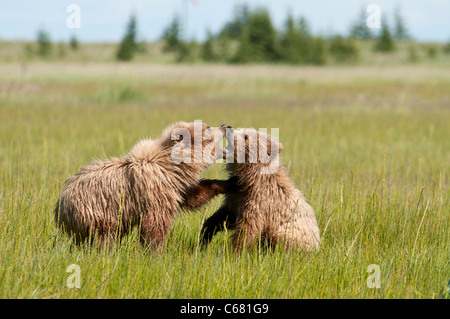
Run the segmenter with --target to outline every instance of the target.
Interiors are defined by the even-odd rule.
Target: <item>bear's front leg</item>
[[[202,232],[201,230],[202,237],[201,241],[204,248],[207,246],[217,232],[222,231],[225,227],[230,229],[234,227],[236,220],[236,214],[231,211],[225,207],[222,206],[211,216],[205,221],[202,227]]]
[[[181,205],[183,209],[192,210],[198,208],[211,200],[216,196],[220,194],[230,194],[236,191],[237,186],[237,178],[233,177],[227,180],[202,180],[198,183],[189,189],[183,197],[183,202]]]

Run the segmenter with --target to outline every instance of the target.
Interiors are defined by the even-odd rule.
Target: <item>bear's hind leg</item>
[[[140,231],[140,240],[141,244],[145,247],[149,247],[155,251],[160,247],[164,248],[164,244],[165,238],[169,231],[172,224],[173,218],[161,220],[156,221],[153,216],[149,214],[150,215],[143,216],[141,220]]]
[[[236,252],[241,252],[244,247],[248,248],[252,246],[257,238],[261,233],[256,227],[247,221],[245,222],[241,222],[233,234],[232,238],[232,242]]]

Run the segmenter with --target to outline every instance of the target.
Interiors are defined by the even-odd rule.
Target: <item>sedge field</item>
[[[450,151],[450,70],[447,66],[334,67],[180,65],[93,63],[34,63],[0,63],[0,284],[0,298],[449,298],[450,263],[450,194],[449,185]],[[52,211],[66,179],[92,160],[124,155],[141,137],[158,137],[164,127],[178,120],[201,120],[212,126],[226,124],[235,127],[279,128],[279,138],[283,145],[282,159],[295,183],[315,210],[322,237],[321,249],[315,253],[289,252],[259,248],[234,254],[226,231],[216,237],[206,251],[201,249],[198,243],[202,222],[220,206],[222,198],[218,197],[197,211],[184,213],[177,218],[163,254],[142,249],[135,231],[115,249],[107,251],[74,246],[55,228]],[[203,175],[208,178],[226,178],[224,163],[217,163]],[[67,283],[73,264],[79,267],[80,288],[69,288]]]

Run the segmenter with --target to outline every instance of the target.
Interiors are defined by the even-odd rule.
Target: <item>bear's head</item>
[[[231,127],[227,127],[226,132],[227,146],[225,150],[226,155],[227,169],[233,172],[251,170],[257,170],[262,174],[273,174],[278,170],[279,164],[279,155],[283,148],[282,144],[274,139],[269,135],[263,132],[245,128],[236,130]]]
[[[172,161],[178,164],[182,163],[188,165],[193,165],[206,167],[214,163],[215,160],[224,158],[225,152],[221,144],[226,132],[226,126],[216,127],[211,127],[200,121],[190,122],[192,123],[180,122],[175,123],[166,129],[161,136],[162,143],[166,148],[170,149]]]

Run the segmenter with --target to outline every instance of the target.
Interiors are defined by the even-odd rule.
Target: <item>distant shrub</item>
[[[424,48],[426,54],[429,59],[436,59],[438,53],[438,49],[436,45],[430,44],[428,46],[427,44]]]
[[[408,61],[412,63],[416,63],[419,59],[417,49],[415,45],[410,45],[408,48]]]
[[[117,98],[116,97],[117,102],[123,103],[128,102],[133,102],[142,100],[145,96],[140,92],[133,88],[127,86],[127,87],[122,88],[119,92]]]
[[[145,41],[141,41],[137,43],[136,53],[141,54],[145,54],[149,53],[148,46],[148,45]]]
[[[67,55],[67,48],[65,44],[66,43],[60,42],[57,46],[57,57],[61,59],[66,57]]]
[[[228,62],[232,61],[234,54],[233,48],[232,46],[235,41],[229,38],[220,34],[216,39],[217,45],[217,57],[219,61]]]
[[[450,54],[450,40],[443,48],[443,52],[446,54]]]
[[[198,49],[198,45],[194,42],[181,42],[176,53],[176,62],[193,62],[196,60]]]
[[[102,90],[96,93],[92,96],[91,101],[95,103],[102,103],[107,104],[135,102],[143,101],[146,97],[144,93],[140,91],[133,87],[127,86],[121,88],[113,87],[109,87]]]
[[[24,53],[26,58],[31,58],[36,54],[34,46],[30,43],[26,43],[24,46]]]
[[[69,47],[70,47],[72,51],[78,51],[79,49],[79,43],[77,39],[74,35],[72,35],[69,41]]]
[[[334,58],[336,62],[341,63],[353,63],[357,61],[359,56],[359,52],[357,44],[355,40],[351,38],[345,38],[339,35],[330,38],[329,49],[330,55]]]

